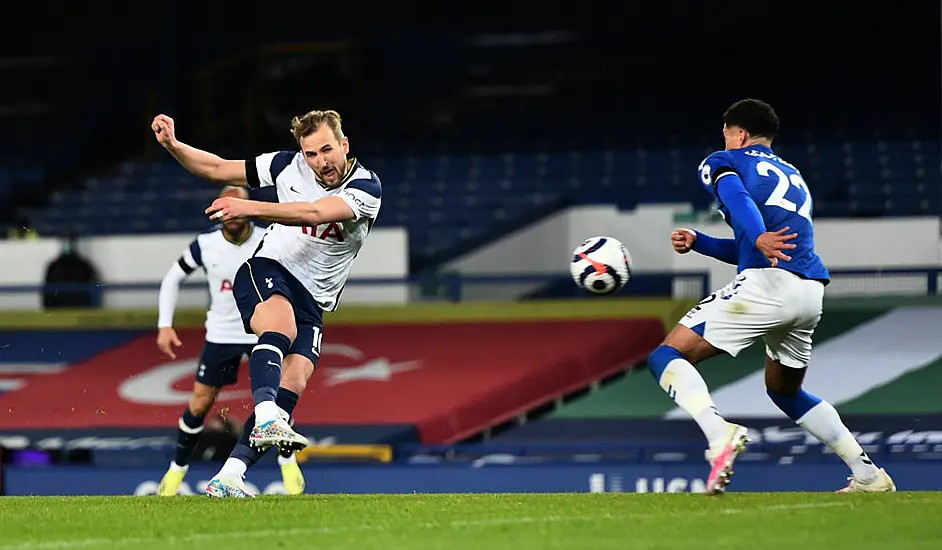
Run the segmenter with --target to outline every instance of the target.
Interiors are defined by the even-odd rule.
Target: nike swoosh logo
[[[299,193],[296,189],[293,188],[293,186],[290,186],[289,188],[292,192]]]
[[[277,363],[271,362],[273,361],[268,361],[267,364],[270,365],[280,368],[281,368],[281,365]]]

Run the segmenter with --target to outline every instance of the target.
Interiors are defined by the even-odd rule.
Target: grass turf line
[[[265,497],[252,500],[213,500],[203,497],[4,497],[0,502],[0,550],[62,550],[86,548],[134,549],[193,548],[257,549],[260,545],[282,547],[302,545],[330,549],[467,548],[504,549],[587,548],[680,549],[722,545],[724,550],[818,548],[854,550],[876,544],[899,549],[942,549],[942,493],[902,493],[871,495],[839,495],[823,493],[732,493],[716,499],[699,494],[632,494],[368,495]]]

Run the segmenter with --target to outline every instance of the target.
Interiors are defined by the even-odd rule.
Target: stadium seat
[[[378,226],[406,226],[410,231],[410,245],[415,257],[432,257],[486,236],[496,223],[511,226],[554,203],[615,203],[627,209],[641,203],[688,202],[705,209],[712,200],[694,181],[695,168],[710,150],[698,147],[655,149],[509,153],[482,155],[444,155],[377,157],[365,163],[384,179],[384,208],[377,222]],[[801,169],[816,198],[815,217],[937,214],[941,198],[937,179],[928,175],[938,172],[941,160],[939,142],[843,141],[781,146],[778,150]],[[219,190],[200,181],[172,162],[125,162],[109,177],[89,178],[83,190],[55,193],[49,206],[31,214],[41,232],[54,233],[66,228],[81,229],[87,234],[199,231],[212,225],[201,214]],[[0,172],[0,195],[8,188],[6,172]]]

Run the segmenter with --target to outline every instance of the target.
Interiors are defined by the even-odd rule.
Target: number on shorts
[[[321,348],[322,336],[322,332],[320,328],[316,326],[313,327],[313,341],[312,352],[315,356],[319,357]]]
[[[713,301],[717,298],[717,294],[716,293],[712,293],[711,295],[698,302],[694,309],[699,310],[704,305],[709,303]]]
[[[690,317],[695,313],[701,310],[703,305],[707,304],[713,301],[717,298],[717,293],[712,293],[712,294],[703,299],[689,311],[685,316]]]

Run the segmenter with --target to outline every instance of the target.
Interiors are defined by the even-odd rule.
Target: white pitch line
[[[639,518],[651,519],[679,513],[689,516],[701,516],[713,514],[733,514],[852,506],[853,502],[830,502],[743,508],[692,511],[675,511],[662,514],[650,513],[621,516],[609,514],[582,516],[531,516],[472,520],[457,520],[443,523],[427,522],[416,523],[407,526],[400,523],[390,524],[330,526],[242,531],[229,531],[213,533],[199,533],[181,536],[143,538],[138,537],[73,539],[38,542],[29,542],[0,546],[0,550],[52,550],[94,547],[136,545],[158,541],[165,543],[185,543],[237,538],[272,538],[276,537],[365,532],[379,532],[406,527],[425,529],[454,529],[512,525],[578,522],[608,520],[628,521]]]

